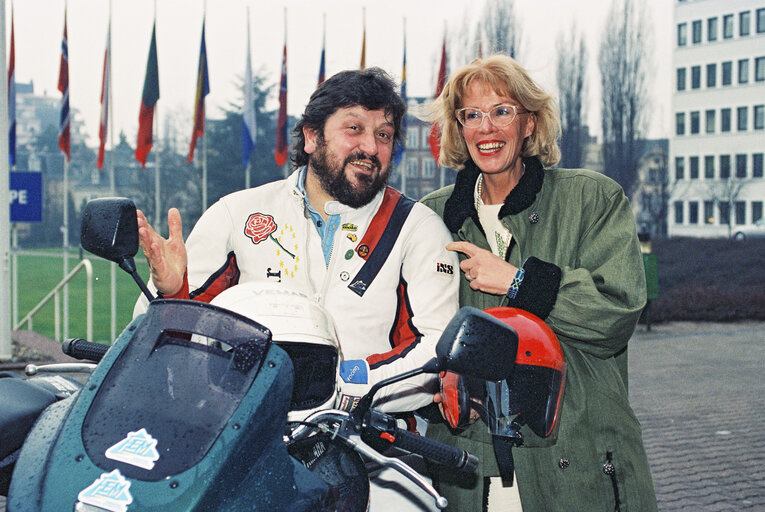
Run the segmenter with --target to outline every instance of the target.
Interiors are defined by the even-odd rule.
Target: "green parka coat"
[[[460,305],[481,308],[509,305],[530,311],[544,320],[556,334],[563,349],[567,370],[557,441],[553,444],[524,429],[524,444],[511,450],[524,512],[588,511],[657,511],[652,479],[642,441],[641,427],[628,402],[627,346],[645,302],[646,286],[633,213],[620,185],[601,174],[586,170],[544,169],[537,158],[524,158],[525,174],[505,200],[498,216],[513,236],[506,260],[527,271],[515,300],[472,290],[463,278],[460,291]],[[482,510],[483,477],[499,475],[490,435],[481,421],[464,431],[455,432],[442,423],[431,424],[426,435],[461,447],[479,456],[481,463],[477,480],[444,473],[434,475],[454,511]],[[456,240],[465,240],[490,251],[474,205],[474,186],[480,171],[470,160],[458,174],[455,184],[427,195],[422,201],[442,217]]]

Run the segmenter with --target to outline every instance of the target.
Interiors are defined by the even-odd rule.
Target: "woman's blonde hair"
[[[524,141],[521,153],[523,157],[538,156],[545,167],[549,167],[560,161],[560,151],[556,142],[561,132],[557,106],[553,98],[536,84],[521,65],[510,57],[500,54],[496,54],[484,59],[477,59],[451,75],[439,97],[422,111],[422,118],[430,122],[437,122],[441,131],[441,146],[439,164],[459,170],[464,168],[464,164],[470,157],[455,114],[456,110],[463,107],[462,101],[469,87],[475,83],[484,84],[500,95],[508,96],[514,99],[535,118],[535,127],[531,135]]]

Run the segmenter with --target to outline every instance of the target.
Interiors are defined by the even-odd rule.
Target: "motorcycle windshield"
[[[155,482],[191,468],[203,458],[224,428],[255,379],[271,341],[271,333],[258,323],[214,306],[192,301],[158,300],[151,303],[144,319],[123,351],[115,361],[96,394],[82,426],[83,442],[88,455],[95,464],[104,469],[119,468],[126,477]]]

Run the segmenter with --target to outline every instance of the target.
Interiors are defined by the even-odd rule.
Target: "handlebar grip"
[[[97,343],[90,342],[80,338],[73,338],[61,344],[63,353],[77,359],[99,362],[109,349],[109,346]]]
[[[393,445],[410,452],[418,454],[434,462],[456,469],[466,472],[474,472],[477,468],[479,458],[462,449],[448,445],[402,429],[396,428],[394,434]]]

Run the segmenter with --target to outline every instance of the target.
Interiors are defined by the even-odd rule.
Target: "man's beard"
[[[338,160],[328,147],[323,137],[319,137],[316,150],[309,156],[309,164],[311,168],[318,177],[321,185],[325,192],[342,204],[355,208],[359,208],[370,203],[381,189],[386,185],[392,168],[392,164],[386,169],[373,177],[365,174],[357,174],[357,178],[362,186],[361,190],[356,190],[346,177],[345,171],[346,165],[355,160],[370,160],[379,172],[381,164],[376,155],[367,155],[362,152],[356,152],[348,155],[339,167],[332,166]]]

